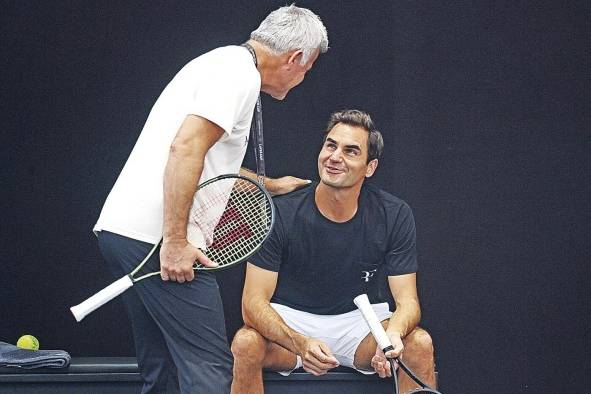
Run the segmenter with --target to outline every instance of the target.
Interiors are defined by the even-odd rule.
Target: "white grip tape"
[[[355,304],[361,312],[365,320],[369,327],[371,332],[379,346],[382,350],[388,348],[386,347],[392,346],[391,342],[373,309],[366,294],[362,294],[354,298],[354,302]]]
[[[71,307],[70,309],[76,320],[79,322],[92,312],[128,289],[133,286],[133,282],[129,275],[125,275],[125,276],[116,281],[89,298],[78,305]]]

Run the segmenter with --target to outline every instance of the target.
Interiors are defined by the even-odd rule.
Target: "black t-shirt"
[[[411,209],[405,202],[394,196],[370,185],[364,185],[361,190],[357,212],[353,218],[343,223],[333,222],[322,215],[315,204],[316,183],[305,188],[292,193],[274,198],[276,210],[276,222],[271,234],[260,250],[249,261],[256,266],[279,273],[277,286],[271,301],[310,313],[328,315],[345,313],[355,309],[353,298],[365,292],[372,302],[386,301],[378,298],[377,270],[391,276],[417,272],[415,224]]]

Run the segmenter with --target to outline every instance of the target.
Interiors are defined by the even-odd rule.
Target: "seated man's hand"
[[[305,343],[300,355],[302,359],[304,370],[317,376],[324,375],[331,369],[339,366],[338,362],[327,345],[322,341],[312,338],[308,338]]]
[[[381,378],[390,377],[392,376],[390,362],[387,358],[392,358],[401,357],[402,352],[404,348],[400,335],[396,334],[387,333],[394,348],[393,350],[388,351],[386,355],[383,352],[379,347],[376,348],[376,352],[371,361],[371,365],[379,376]],[[394,366],[397,368],[397,365]]]

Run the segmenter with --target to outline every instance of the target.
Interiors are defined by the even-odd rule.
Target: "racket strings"
[[[260,244],[267,233],[270,223],[268,219],[271,211],[265,207],[263,211],[256,205],[260,202],[259,197],[251,193],[244,195],[250,198],[238,198],[233,201],[237,210],[240,214],[240,220],[248,225],[242,224],[237,228],[229,229],[232,234],[233,241],[241,238],[241,242],[236,242],[233,248],[231,249],[237,259],[240,259],[247,255],[252,249]],[[212,251],[216,250],[226,254],[230,249],[226,248],[222,245],[214,243]],[[228,235],[223,227],[219,234],[222,239]]]
[[[194,207],[197,207],[192,215],[192,220],[200,229],[209,245],[213,237],[214,230],[228,201],[229,193],[220,186],[224,185],[231,190],[231,185],[229,188],[227,180],[222,180],[206,186],[198,191],[194,198]]]
[[[197,196],[199,207],[192,216],[192,220],[202,231],[208,246],[205,253],[212,261],[216,262],[221,266],[241,260],[247,256],[262,243],[268,233],[271,223],[272,208],[271,203],[264,192],[249,181],[238,178],[229,178],[221,182],[217,182],[207,185],[198,191]]]

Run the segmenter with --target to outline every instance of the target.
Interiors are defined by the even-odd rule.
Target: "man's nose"
[[[330,156],[330,160],[336,162],[340,162],[342,159],[342,151],[339,149],[337,149],[333,151]]]

